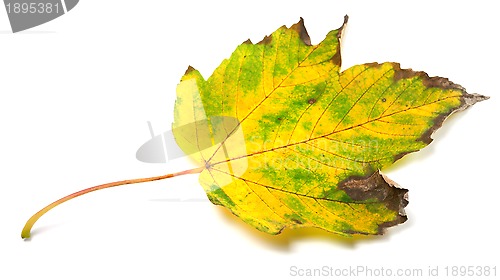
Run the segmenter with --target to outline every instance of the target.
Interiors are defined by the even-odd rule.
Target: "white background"
[[[498,33],[500,18],[494,1],[443,2],[433,1],[392,2],[382,1],[353,2],[319,1],[156,1],[82,0],[72,11],[58,19],[24,32],[12,35],[5,10],[0,11],[0,279],[283,279],[290,278],[290,267],[309,268],[363,266],[391,269],[440,267],[440,275],[444,276],[446,265],[496,265],[499,274],[498,207],[499,190],[498,175],[498,133],[500,116],[498,67],[500,63]],[[52,210],[36,223],[31,241],[21,241],[20,233],[25,221],[43,206],[74,191],[110,181],[158,175],[190,167],[182,160],[160,165],[141,163],[135,159],[135,150],[150,138],[147,121],[152,121],[156,134],[168,130],[172,121],[176,85],[189,64],[194,66],[207,78],[222,60],[228,57],[237,45],[249,38],[255,43],[285,23],[288,27],[303,17],[313,43],[321,41],[328,31],[340,27],[345,13],[350,16],[343,43],[343,68],[366,62],[398,61],[404,67],[446,77],[472,91],[492,98],[450,118],[434,136],[437,140],[421,152],[408,156],[387,172],[392,179],[410,190],[409,221],[388,231],[384,236],[346,239],[318,230],[286,231],[276,237],[257,231],[206,200],[195,175],[101,191],[73,200]]]

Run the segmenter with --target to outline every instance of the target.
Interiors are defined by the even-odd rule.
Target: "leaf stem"
[[[174,177],[189,174],[194,174],[202,172],[206,168],[201,167],[197,168],[169,174],[159,176],[118,181],[99,185],[82,190],[69,195],[62,198],[48,205],[39,211],[30,218],[26,223],[22,231],[21,236],[24,239],[31,237],[31,229],[38,219],[50,210],[59,205],[67,201],[85,194],[99,190],[119,186],[139,183],[156,181]]]

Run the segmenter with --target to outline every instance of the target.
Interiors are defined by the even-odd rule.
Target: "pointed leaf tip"
[[[299,21],[300,22],[298,22],[290,27],[290,29],[296,31],[299,35],[300,38],[303,43],[308,46],[311,46],[311,41],[307,31],[305,27],[303,18],[301,16]]]
[[[462,97],[462,106],[457,110],[461,111],[464,110],[478,102],[484,101],[489,99],[491,97],[478,94],[473,94],[465,93]]]
[[[349,19],[349,16],[346,14],[344,17],[343,27],[345,25],[346,25]]]
[[[193,71],[197,70],[196,69],[190,65],[189,65],[187,69],[184,74],[185,75],[187,75]]]
[[[343,24],[335,31],[337,31],[337,35],[336,36],[338,40],[339,43],[337,47],[337,51],[333,57],[331,59],[332,62],[340,68],[342,65],[341,45],[341,43],[340,45],[342,39],[343,33],[348,21],[348,15],[345,15]]]
[[[262,40],[257,43],[259,45],[267,45],[271,43],[272,41],[272,37],[271,35],[267,36],[267,34]]]
[[[342,34],[344,30],[347,25],[349,18],[349,17],[350,16],[346,15],[345,14],[343,23],[339,29],[338,27],[338,34],[337,36],[340,40],[342,36]]]

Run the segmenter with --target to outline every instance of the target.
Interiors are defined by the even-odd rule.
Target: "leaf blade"
[[[302,21],[289,28],[282,27],[256,44],[246,41],[205,80],[196,70],[190,71],[181,81],[194,81],[198,88],[188,92],[178,91],[178,99],[187,94],[198,93],[208,119],[222,116],[238,119],[238,125],[231,131],[226,131],[227,138],[207,151],[200,151],[205,169],[200,175],[200,183],[213,203],[224,206],[247,223],[262,231],[277,234],[287,227],[291,228],[311,226],[346,235],[355,233],[368,234],[381,234],[385,228],[406,221],[407,191],[378,172],[407,154],[420,150],[432,141],[431,135],[449,115],[487,98],[483,96],[469,94],[461,87],[443,78],[429,77],[424,73],[401,68],[397,63],[370,63],[354,66],[340,73],[340,36],[345,25],[330,32],[320,44],[312,46]],[[228,150],[237,150],[233,157],[228,155]]]

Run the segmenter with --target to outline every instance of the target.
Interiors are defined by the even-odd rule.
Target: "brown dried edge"
[[[186,75],[192,72],[193,71],[195,71],[195,67],[194,69],[191,65],[189,65],[184,74],[185,75]]]
[[[330,61],[340,67],[342,62],[341,59],[341,39],[343,31],[347,24],[349,18],[348,15],[345,15],[343,23],[341,27],[337,29],[337,36],[339,43],[335,54]],[[310,37],[304,24],[302,16],[299,21],[291,26],[290,29],[296,31],[299,35],[300,38],[305,45],[311,46],[311,42]],[[256,44],[270,44],[272,41],[272,35],[266,35],[261,41]],[[248,38],[244,43],[251,44],[251,42]],[[284,24],[281,28],[288,28]]]
[[[405,222],[407,218],[404,208],[408,205],[408,189],[400,188],[398,184],[391,180],[378,171],[366,176],[353,176],[339,183],[338,189],[343,191],[355,201],[364,201],[371,198],[375,198],[376,200],[385,204],[388,209],[399,212],[394,220],[379,224],[377,234],[381,235],[385,233],[385,229]],[[349,231],[348,234],[368,234],[364,232]]]

